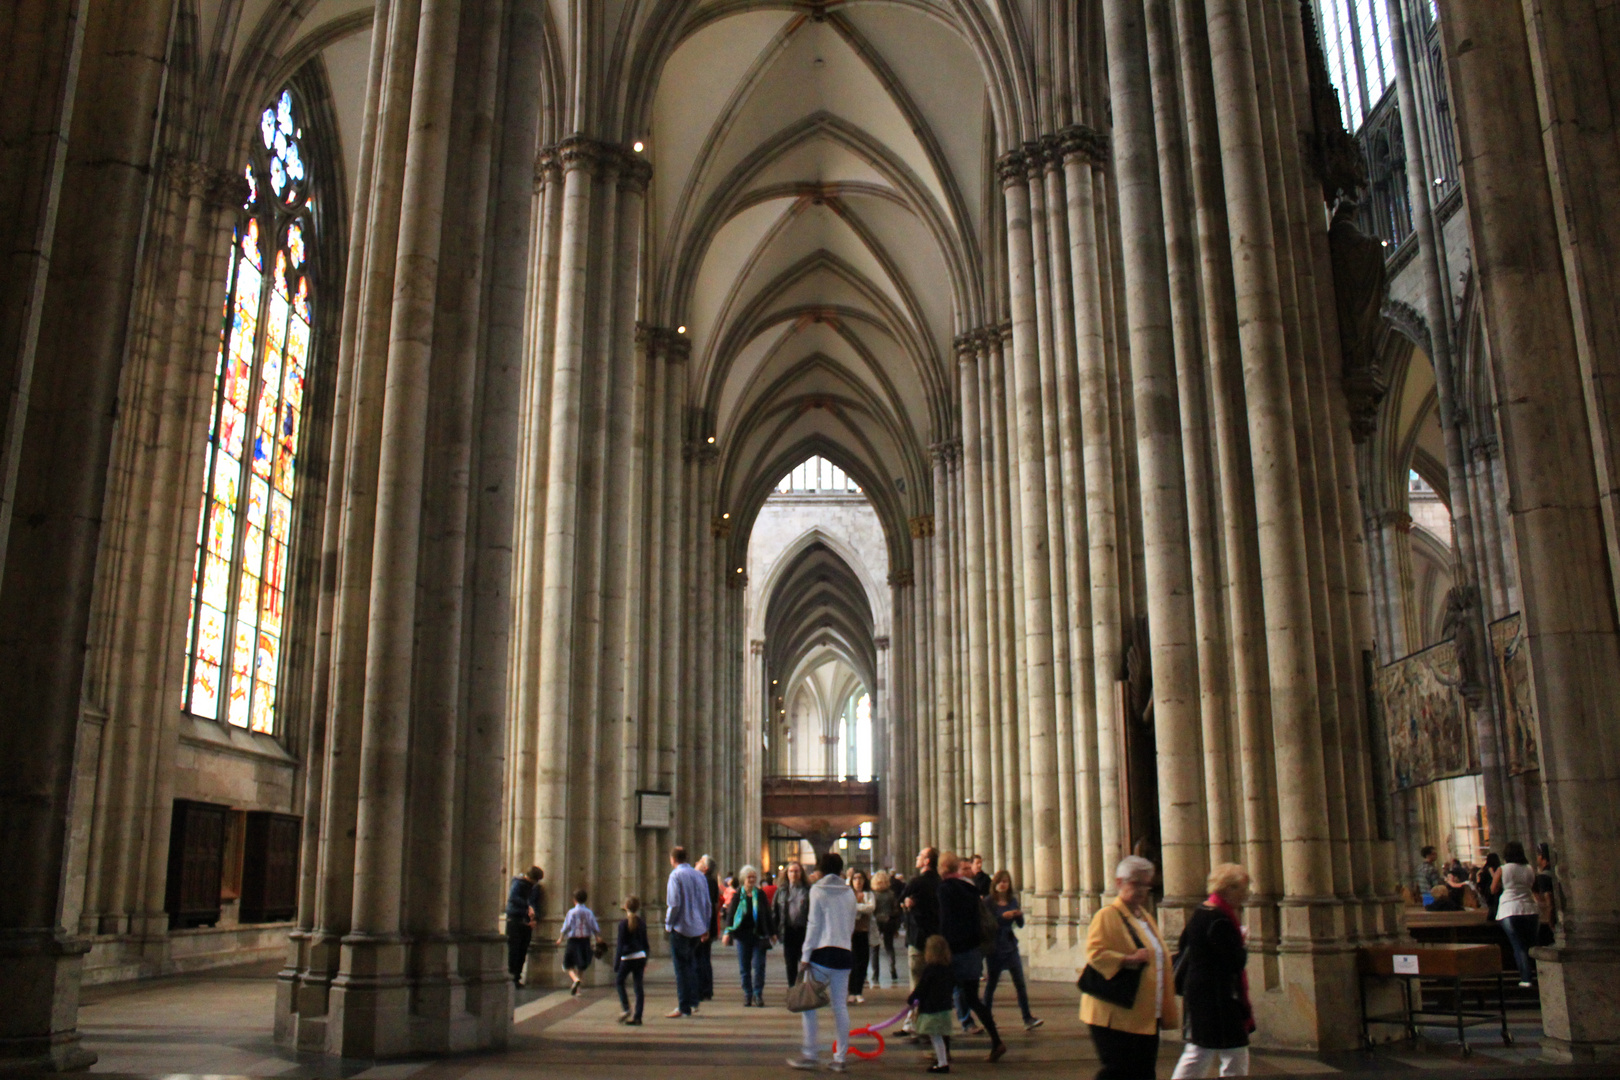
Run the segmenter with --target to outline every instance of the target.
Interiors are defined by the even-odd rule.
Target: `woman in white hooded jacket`
[[[844,861],[838,853],[830,852],[821,857],[818,867],[822,875],[811,888],[801,974],[827,985],[835,1021],[836,1039],[834,1056],[826,1067],[835,1072],[845,1071],[850,1029],[847,996],[853,961],[852,942],[857,913],[857,899],[854,892],[841,876]],[[802,1012],[803,1040],[800,1057],[787,1060],[791,1067],[808,1070],[819,1069],[819,1009]]]

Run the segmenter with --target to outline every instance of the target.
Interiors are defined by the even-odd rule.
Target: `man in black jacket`
[[[923,959],[927,938],[939,932],[937,891],[941,880],[938,872],[939,852],[934,847],[926,847],[917,855],[916,864],[918,872],[905,886],[900,902],[905,914],[908,962],[911,988],[915,989],[925,964]]]
[[[979,983],[983,968],[981,909],[985,904],[971,875],[971,864],[963,861],[953,852],[946,852],[940,861],[941,876],[937,894],[940,932],[950,946],[953,959],[952,964],[963,1014],[971,1010],[993,1042],[988,1061],[995,1062],[1005,1053],[1006,1045],[1000,1038],[990,1010],[982,1002],[979,995]]]

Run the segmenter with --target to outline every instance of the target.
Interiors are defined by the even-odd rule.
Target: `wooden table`
[[[1469,1053],[1465,1028],[1495,1021],[1499,1022],[1504,1046],[1513,1044],[1507,1025],[1501,956],[1496,946],[1479,944],[1412,944],[1365,946],[1357,950],[1361,1005],[1363,1046],[1372,1048],[1369,1027],[1373,1024],[1398,1024],[1405,1028],[1408,1038],[1416,1040],[1418,1025],[1443,1020],[1448,1027],[1454,1023],[1464,1056]],[[1367,978],[1400,978],[1404,1005],[1402,1013],[1367,1014],[1366,984]],[[1463,1010],[1463,982],[1495,981],[1499,1008],[1495,1012]],[[1423,990],[1425,983],[1450,988],[1454,1010],[1424,1009]],[[1413,1001],[1413,981],[1418,982],[1416,1007]]]

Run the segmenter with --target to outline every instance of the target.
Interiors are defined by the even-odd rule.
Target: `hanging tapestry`
[[[1387,727],[1392,778],[1396,790],[1421,786],[1445,778],[1479,773],[1481,769],[1473,723],[1459,689],[1460,675],[1454,643],[1449,640],[1380,668],[1377,678],[1377,691]]]
[[[1518,775],[1539,769],[1539,753],[1536,737],[1535,712],[1530,679],[1529,660],[1521,615],[1517,613],[1491,624],[1489,631],[1504,713],[1504,730],[1508,768],[1511,774]]]

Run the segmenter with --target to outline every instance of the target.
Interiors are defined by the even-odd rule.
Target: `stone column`
[[[6,615],[0,642],[0,803],[5,809],[0,844],[12,883],[0,900],[0,983],[7,1004],[0,1018],[0,1066],[24,1069],[85,1069],[94,1061],[77,1034],[80,964],[88,945],[64,926],[64,874],[92,592],[121,366],[126,344],[163,91],[169,12],[161,5],[106,6],[25,2],[8,9],[0,44],[7,59],[0,116],[8,136],[0,156],[0,227],[7,243],[0,288],[0,373],[8,395],[0,421],[0,608]]]
[[[1159,810],[1166,902],[1191,905],[1201,893],[1207,866],[1196,630],[1187,528],[1187,494],[1177,382],[1177,352],[1194,346],[1177,341],[1172,329],[1165,246],[1165,219],[1155,152],[1154,123],[1143,6],[1130,0],[1110,0],[1104,7],[1115,130],[1115,175],[1119,193],[1141,498],[1159,788]]]
[[[1314,657],[1312,648],[1309,576],[1305,561],[1303,513],[1273,229],[1246,8],[1244,0],[1208,0],[1207,15],[1243,357],[1266,625],[1277,774],[1292,778],[1277,791],[1282,834],[1281,853],[1284,892],[1298,897],[1323,897],[1332,892]]]
[[[1043,417],[1032,231],[1026,163],[1021,151],[1004,156],[998,166],[1006,208],[1008,240],[1008,264],[1017,419],[1017,458],[1019,475],[1026,655],[1024,666],[1027,688],[1024,713],[1027,717],[1033,865],[1024,880],[1032,881],[1036,895],[1050,897],[1062,889],[1053,662],[1051,589]]]
[[[1176,18],[1199,240],[1202,313],[1205,328],[1207,377],[1219,480],[1226,596],[1232,656],[1239,808],[1242,842],[1236,853],[1251,872],[1258,898],[1280,890],[1276,847],[1276,805],[1270,744],[1269,683],[1255,505],[1230,233],[1216,118],[1217,110],[1202,0],[1177,0]],[[1259,936],[1263,945],[1275,946],[1275,919],[1264,919]],[[1266,914],[1264,902],[1250,906]]]
[[[1540,4],[1533,20],[1515,6],[1446,3],[1441,20],[1466,189],[1468,221],[1497,384],[1498,418],[1512,503],[1512,530],[1521,561],[1525,624],[1539,728],[1542,786],[1556,863],[1561,918],[1555,947],[1538,951],[1545,1045],[1571,1055],[1616,1054],[1613,987],[1620,964],[1620,919],[1608,888],[1613,852],[1620,847],[1620,805],[1614,798],[1620,767],[1612,736],[1620,693],[1620,635],[1613,599],[1617,585],[1610,440],[1613,411],[1604,388],[1613,361],[1615,276],[1596,253],[1612,250],[1614,161],[1613,131],[1577,124],[1583,95],[1614,76],[1612,54],[1592,5],[1557,1]]]
[[[966,634],[969,662],[968,674],[969,704],[966,720],[970,735],[968,757],[970,782],[967,787],[970,804],[970,846],[988,854],[993,852],[991,821],[991,770],[992,760],[989,638],[987,622],[985,519],[979,392],[979,377],[976,335],[957,339],[957,355],[961,394],[964,520],[966,531]]]
[[[1062,133],[1069,221],[1070,260],[1077,347],[1077,389],[1083,470],[1091,624],[1092,708],[1081,712],[1087,719],[1081,734],[1081,775],[1091,774],[1093,782],[1083,786],[1086,818],[1095,824],[1093,849],[1083,863],[1080,888],[1089,896],[1099,896],[1110,884],[1111,865],[1121,855],[1118,788],[1115,772],[1115,680],[1122,666],[1122,618],[1119,587],[1111,401],[1109,394],[1096,207],[1093,194],[1106,154],[1106,141],[1090,128],[1070,127]]]
[[[1000,327],[989,331],[986,405],[989,415],[994,453],[993,489],[996,501],[994,523],[996,539],[998,587],[994,594],[1000,653],[1002,695],[995,736],[1001,768],[1003,797],[1002,864],[1012,869],[1016,880],[1026,882],[1024,848],[1025,779],[1023,745],[1017,737],[1023,697],[1023,670],[1024,641],[1017,619],[1022,597],[1020,553],[1013,543],[1016,502],[1012,482],[1010,419],[1014,418],[1007,392],[1010,377],[1006,362],[1006,337]]]

